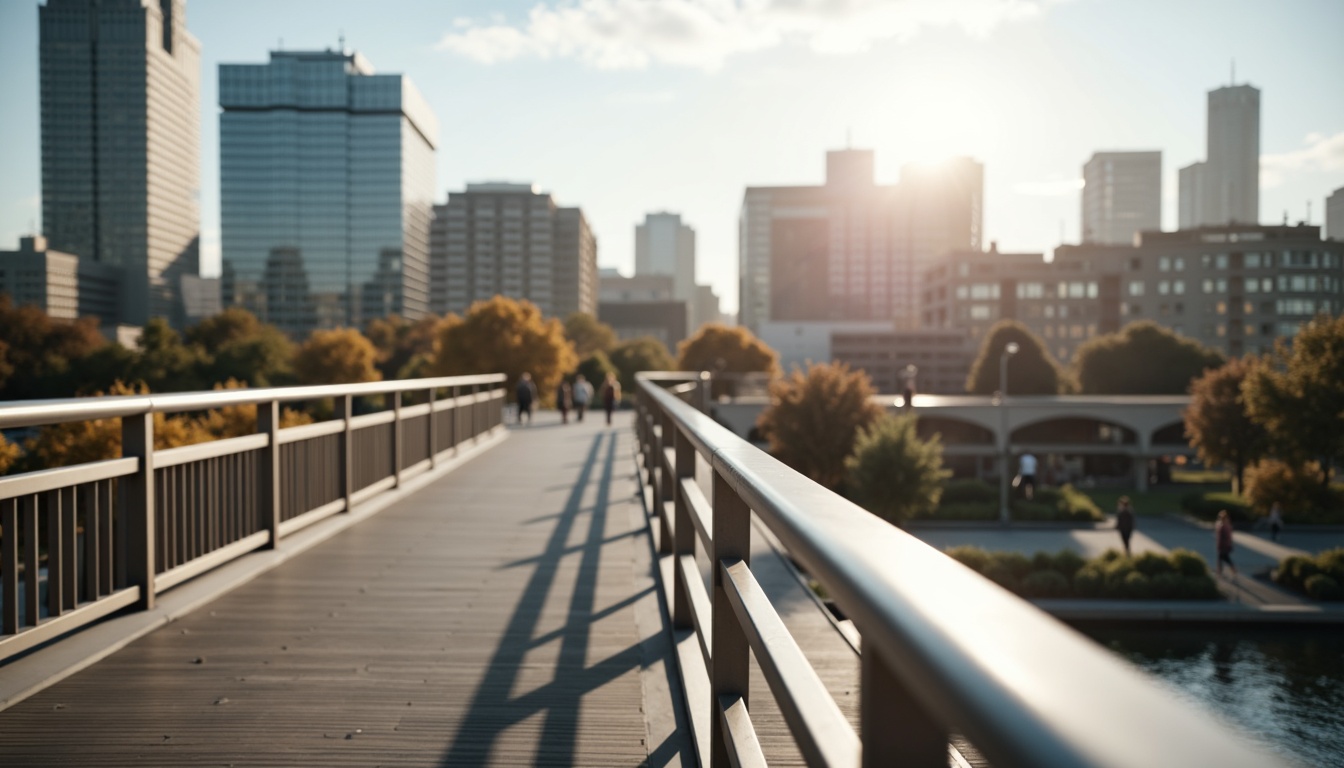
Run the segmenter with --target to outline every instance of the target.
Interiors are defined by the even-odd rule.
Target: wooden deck
[[[510,439],[409,498],[0,714],[0,765],[362,765],[680,765],[690,757],[653,576],[652,560],[634,474],[628,417],[609,429],[596,418],[562,427],[545,413],[534,427],[514,431]]]

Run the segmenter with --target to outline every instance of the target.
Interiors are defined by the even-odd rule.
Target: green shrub
[[[1185,512],[1198,519],[1208,521],[1216,520],[1220,511],[1225,509],[1234,523],[1250,522],[1254,516],[1248,502],[1241,496],[1226,492],[1194,492],[1181,497],[1181,507]]]
[[[1153,599],[1178,599],[1181,595],[1184,577],[1174,571],[1169,571],[1156,574],[1150,577]]]
[[[1071,586],[1069,578],[1060,572],[1048,569],[1035,571],[1022,580],[1021,585],[1022,594],[1027,597],[1050,598],[1065,597],[1069,595]]]
[[[989,554],[982,548],[971,546],[960,546],[946,550],[946,554],[966,566],[982,574],[989,561]]]
[[[1051,570],[1053,567],[1054,560],[1053,556],[1048,553],[1041,551],[1037,551],[1031,559],[1031,572],[1037,572]]]
[[[1024,521],[1055,521],[1063,519],[1058,510],[1054,505],[1039,501],[1016,500],[1012,504],[1012,515],[1015,520]]]
[[[1320,572],[1314,561],[1310,556],[1294,555],[1281,561],[1278,567],[1272,573],[1272,578],[1274,582],[1293,590],[1301,592],[1305,590],[1305,579]]]
[[[1022,579],[1032,571],[1032,561],[1019,552],[1005,551],[992,553],[991,559],[1004,565],[1011,574],[1017,579]]]
[[[1145,552],[1133,558],[1135,569],[1146,576],[1151,577],[1161,574],[1174,572],[1175,568],[1169,558],[1154,552]]]
[[[1105,596],[1113,598],[1129,597],[1125,583],[1129,576],[1138,572],[1134,568],[1133,563],[1129,558],[1121,557],[1106,562],[1103,567],[1103,571],[1105,578]]]
[[[1178,548],[1170,553],[1168,557],[1175,571],[1185,577],[1208,577],[1208,567],[1202,556],[1186,549]]]
[[[998,489],[982,481],[971,479],[948,480],[943,486],[942,501],[943,505],[954,504],[997,504],[999,500],[999,493]]]
[[[1344,585],[1344,548],[1336,548],[1319,553],[1315,559],[1322,572]]]
[[[1076,574],[1086,563],[1084,559],[1074,551],[1065,549],[1057,553],[1054,557],[1051,567],[1068,577],[1073,578]]]
[[[1180,598],[1192,600],[1206,600],[1219,598],[1221,594],[1213,578],[1206,573],[1198,576],[1182,575]]]
[[[1132,599],[1151,599],[1155,594],[1149,577],[1136,570],[1128,573],[1120,585],[1120,591],[1125,598]]]
[[[1064,485],[1059,490],[1060,497],[1059,506],[1069,515],[1069,519],[1080,521],[1100,521],[1104,519],[1103,513],[1097,506],[1090,496],[1077,490],[1072,485]]]
[[[1075,573],[1073,581],[1074,589],[1078,596],[1085,598],[1097,598],[1103,596],[1105,589],[1105,575],[1100,566],[1093,564],[1089,564],[1080,569]]]
[[[1308,596],[1314,599],[1324,601],[1337,601],[1344,600],[1344,590],[1339,581],[1323,573],[1319,573],[1307,579],[1305,583],[1305,591]]]
[[[947,503],[945,498],[943,502],[933,513],[926,516],[922,515],[916,519],[960,520],[969,521],[993,521],[998,519],[999,515],[997,503],[989,504],[977,502],[969,502]]]
[[[1019,591],[1020,585],[1020,580],[1002,560],[990,560],[981,574],[1008,590],[1015,592]]]
[[[1119,550],[1114,548],[1110,548],[1104,552],[1097,558],[1103,563],[1109,563],[1113,561],[1124,557],[1123,553]]]

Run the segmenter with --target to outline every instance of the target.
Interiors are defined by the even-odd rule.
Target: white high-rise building
[[[1179,169],[1178,228],[1183,230],[1199,227],[1203,222],[1205,170],[1207,164],[1203,161],[1198,161]]]
[[[1325,231],[1325,239],[1344,241],[1344,186],[1333,192],[1326,200]]]
[[[675,299],[690,301],[695,291],[695,273],[696,239],[694,230],[682,221],[679,214],[666,212],[647,214],[644,222],[636,226],[635,275],[669,275],[673,277],[673,288]]]
[[[1179,221],[1182,229],[1200,226],[1224,226],[1232,223],[1253,224],[1259,221],[1260,90],[1250,85],[1229,85],[1208,92],[1206,161],[1182,168],[1180,178]]]
[[[1134,235],[1141,231],[1161,230],[1161,176],[1162,160],[1160,151],[1127,151],[1123,152],[1096,152],[1083,168],[1084,187],[1082,193],[1082,241],[1087,243],[1127,245],[1132,243]]]
[[[142,325],[154,315],[181,321],[180,277],[199,274],[200,44],[186,29],[186,0],[50,0],[39,8],[42,195],[44,229],[52,250],[124,269],[118,317],[103,318],[106,322]]]

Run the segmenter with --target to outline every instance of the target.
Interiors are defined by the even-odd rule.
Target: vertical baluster
[[[173,510],[174,532],[173,560],[175,564],[180,565],[189,559],[188,551],[189,547],[189,527],[186,517],[189,513],[191,485],[189,481],[191,469],[189,465],[178,465],[172,468],[174,480],[174,494],[170,502]]]
[[[98,583],[100,568],[101,540],[101,509],[97,483],[87,483],[80,487],[82,501],[84,525],[83,544],[84,548],[83,569],[83,592],[85,601],[95,601],[100,597]]]
[[[171,512],[171,508],[167,501],[167,478],[171,470],[156,470],[154,479],[155,493],[160,502],[156,507],[157,518],[155,528],[156,541],[155,546],[155,565],[156,573],[161,573],[171,566],[167,561],[165,550],[166,533]]]
[[[63,517],[61,513],[61,497],[59,491],[46,491],[41,496],[41,502],[45,512],[45,517],[47,560],[46,574],[47,580],[47,610],[48,618],[54,618],[62,614],[62,600],[63,592],[62,579],[64,572],[61,561],[64,550],[62,543]]]
[[[680,563],[681,558],[688,555],[694,557],[697,534],[690,517],[691,513],[689,503],[681,487],[681,479],[694,477],[697,453],[694,446],[680,430],[673,426],[673,435],[675,456],[674,499],[674,509],[675,521],[673,529],[674,575],[673,623],[677,629],[689,629],[694,626],[688,589]]]
[[[865,647],[861,662],[860,732],[863,743],[863,768],[874,768],[890,764],[897,755],[902,766],[945,767],[948,763],[948,740],[946,730],[918,704],[876,647]]]
[[[161,481],[158,497],[162,530],[160,532],[160,571],[167,571],[179,564],[176,554],[176,545],[178,521],[176,498],[178,467],[169,467],[157,471]]]
[[[661,419],[661,430],[656,460],[659,478],[659,494],[656,500],[660,527],[659,550],[661,554],[671,554],[674,550],[672,520],[667,513],[667,502],[674,502],[675,469],[667,466],[666,449],[672,446],[675,450],[675,437],[676,429],[669,413],[664,409],[660,409]]]
[[[426,439],[430,468],[433,469],[437,463],[437,414],[435,410],[436,400],[436,388],[429,388],[427,399],[429,410],[426,423]]]
[[[477,389],[476,384],[469,387],[470,393],[470,398],[468,407],[469,413],[469,421],[467,431],[472,439],[473,444],[478,441],[478,435],[479,431],[478,426],[479,408],[476,401]]]
[[[127,550],[125,554],[129,583],[141,588],[139,606],[143,611],[154,607],[155,547],[154,449],[153,414],[146,413],[136,416],[122,417],[122,456],[138,458],[139,466],[136,474],[119,479],[123,498],[122,506],[127,530]]]
[[[282,482],[286,479],[293,483],[295,479],[292,475],[288,478],[282,477],[281,452],[279,440],[280,404],[274,400],[267,403],[259,403],[257,407],[257,432],[268,436],[268,444],[260,450],[257,504],[263,529],[268,531],[270,537],[267,548],[275,549],[278,545],[280,535]]]
[[[23,552],[25,605],[24,616],[25,625],[32,627],[38,625],[40,614],[40,574],[39,553],[40,549],[38,499],[37,495],[26,495],[20,498],[20,513],[23,538],[26,544]]]
[[[344,428],[341,439],[341,451],[342,455],[341,466],[341,486],[347,513],[351,508],[351,499],[354,487],[353,464],[353,437],[351,427],[351,420],[353,413],[353,398],[349,395],[336,398],[336,406],[337,418],[344,419]]]
[[[62,603],[64,610],[71,610],[78,606],[78,543],[76,511],[77,513],[75,488],[69,487],[56,492],[61,500],[62,536],[61,568],[62,572]]]
[[[98,597],[112,593],[115,580],[115,543],[113,534],[114,526],[114,513],[112,500],[114,495],[113,480],[106,480],[96,484],[100,512],[98,521],[99,525],[99,538],[101,549],[99,560],[98,587]]]
[[[19,595],[18,580],[20,551],[19,546],[20,531],[19,526],[18,499],[5,499],[0,501],[0,527],[3,538],[0,542],[0,581],[4,590],[0,594],[0,603],[3,603],[3,615],[0,619],[0,632],[7,635],[15,634],[19,627]]]
[[[453,448],[453,452],[454,456],[458,455],[459,450],[458,446],[461,441],[461,408],[459,398],[459,388],[456,386],[452,386],[449,391],[453,402],[451,412],[451,425],[450,441]]]
[[[392,392],[392,407],[394,418],[392,425],[391,445],[392,465],[392,475],[394,479],[394,487],[400,486],[404,457],[404,425],[402,415],[402,392]]]
[[[712,547],[711,560],[713,572],[711,674],[711,701],[701,704],[711,706],[711,768],[725,768],[731,765],[723,723],[718,711],[720,701],[738,696],[748,710],[750,648],[746,637],[726,596],[724,585],[724,564],[739,561],[750,563],[750,510],[716,467],[712,487]]]

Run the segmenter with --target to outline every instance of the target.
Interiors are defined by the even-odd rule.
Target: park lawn
[[[1159,486],[1144,492],[1120,488],[1082,489],[1105,514],[1114,515],[1118,499],[1122,496],[1129,496],[1135,513],[1141,516],[1158,516],[1170,513],[1182,512],[1181,499],[1189,494],[1199,492],[1230,492],[1230,482],[1193,485]]]
[[[1171,480],[1175,483],[1204,484],[1229,484],[1231,480],[1231,473],[1225,470],[1201,469],[1191,469],[1187,470],[1177,469],[1171,469]]]

